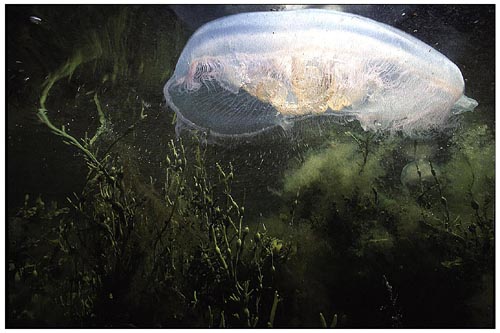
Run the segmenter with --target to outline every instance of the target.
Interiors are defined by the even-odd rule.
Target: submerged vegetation
[[[323,235],[327,243],[323,254],[331,259],[322,263],[324,269],[334,273],[321,282],[339,293],[346,293],[355,298],[363,298],[360,286],[372,284],[377,275],[393,286],[397,294],[383,309],[388,314],[387,325],[425,326],[422,315],[433,321],[427,325],[441,326],[452,321],[452,317],[436,316],[431,313],[443,306],[456,307],[453,314],[460,313],[462,322],[455,318],[457,327],[469,325],[464,317],[471,318],[477,314],[473,304],[480,296],[492,311],[493,297],[491,286],[494,262],[494,208],[491,201],[494,196],[494,142],[490,129],[483,125],[469,125],[451,135],[448,152],[436,153],[419,158],[417,141],[413,141],[413,156],[400,156],[405,140],[397,137],[382,137],[375,140],[368,134],[356,136],[349,131],[329,147],[308,157],[305,162],[285,177],[284,194],[293,210],[281,218],[294,222],[303,233],[304,224],[309,232]],[[404,184],[394,185],[399,176],[395,173],[408,161],[408,168],[403,168],[404,173],[414,173],[418,186],[408,188]],[[438,173],[433,165],[438,160],[442,165],[442,172]],[[424,182],[422,169],[430,171]],[[353,312],[363,310],[352,307]]]
[[[200,151],[193,170],[188,170],[182,143],[172,144],[161,194],[151,191],[148,196],[137,193],[130,187],[123,169],[117,167],[116,161],[97,160],[91,152],[86,156],[89,172],[87,185],[81,194],[68,199],[68,207],[58,209],[57,204],[47,207],[40,197],[32,207],[28,196],[25,205],[11,222],[9,275],[11,288],[9,319],[13,325],[42,326],[170,326],[241,327],[272,326],[279,299],[273,277],[277,266],[286,259],[287,249],[281,241],[268,235],[264,227],[251,229],[243,223],[244,207],[237,204],[231,196],[231,169],[225,171],[219,166],[219,181],[214,185],[206,178]],[[224,194],[221,198],[214,197],[215,187],[221,187]]]
[[[13,254],[9,262],[12,291],[9,301],[11,308],[8,320],[15,326],[119,326],[140,325],[229,327],[233,326],[272,327],[280,298],[273,279],[276,268],[287,256],[286,246],[279,240],[268,235],[264,226],[250,229],[244,222],[244,207],[237,204],[231,194],[232,166],[227,170],[217,163],[218,180],[214,182],[207,177],[202,150],[198,148],[194,160],[189,162],[182,142],[169,141],[161,187],[157,190],[152,180],[148,190],[125,170],[119,156],[111,155],[111,148],[132,131],[137,123],[146,118],[143,107],[138,120],[110,142],[104,153],[96,143],[111,130],[96,92],[93,97],[100,124],[93,136],[79,139],[69,133],[65,126],[57,127],[49,118],[46,103],[51,90],[58,81],[71,75],[84,62],[79,52],[46,80],[39,102],[38,118],[67,144],[74,146],[84,157],[88,171],[83,192],[67,199],[67,207],[59,209],[56,203],[47,208],[40,196],[32,208],[27,195],[25,204],[11,222],[9,251]]]
[[[163,22],[168,28],[166,37],[143,47],[153,51],[143,55],[130,36],[137,34],[144,37],[155,27],[147,16],[122,6],[102,27],[85,35],[58,68],[51,68],[38,93],[36,115],[42,124],[78,154],[73,159],[85,166],[83,188],[60,200],[47,200],[43,195],[26,195],[23,205],[8,217],[7,325],[13,327],[493,327],[494,225],[494,130],[481,122],[471,122],[447,134],[440,134],[428,139],[416,139],[363,132],[357,124],[336,125],[315,136],[312,127],[305,126],[303,146],[291,141],[295,154],[280,166],[279,180],[266,189],[274,194],[273,210],[263,215],[250,210],[262,193],[241,190],[241,161],[217,155],[218,149],[200,143],[196,137],[173,138],[173,129],[166,134],[159,128],[158,143],[143,133],[154,131],[164,106],[152,107],[150,102],[162,99],[161,87],[170,74],[184,35],[176,20]],[[69,126],[65,118],[70,115],[91,124],[87,127]],[[138,20],[147,23],[140,27],[131,23]]]

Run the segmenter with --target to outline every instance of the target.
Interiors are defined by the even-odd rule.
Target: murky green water
[[[480,102],[477,109],[456,119],[457,125],[446,131],[415,137],[366,133],[356,121],[339,124],[326,119],[307,119],[285,132],[278,128],[252,138],[207,145],[187,133],[176,139],[173,112],[166,107],[162,91],[190,34],[205,21],[240,11],[256,10],[251,6],[7,6],[7,109],[8,303],[8,326],[249,327],[321,327],[336,322],[337,327],[491,327],[494,323],[494,214],[495,184],[494,6],[347,6],[343,9],[392,25],[432,45],[458,65],[466,81],[466,94]],[[54,135],[36,114],[41,107],[60,135]]]

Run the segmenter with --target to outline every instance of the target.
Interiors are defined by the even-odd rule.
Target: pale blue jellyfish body
[[[276,126],[287,127],[297,119],[310,116],[329,115],[347,116],[359,121],[365,130],[401,130],[407,132],[439,126],[445,123],[452,113],[473,109],[478,103],[464,96],[464,81],[459,68],[443,55],[428,45],[405,33],[389,26],[360,16],[335,11],[310,9],[295,11],[246,13],[225,17],[206,24],[196,31],[183,50],[173,75],[165,86],[164,92],[168,105],[177,113],[178,125],[202,130],[216,136],[239,136],[252,135]]]

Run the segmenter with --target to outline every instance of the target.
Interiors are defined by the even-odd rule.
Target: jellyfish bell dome
[[[472,110],[478,103],[463,95],[464,81],[459,68],[441,53],[410,35],[384,24],[356,15],[330,10],[307,9],[295,11],[244,13],[221,18],[203,25],[190,38],[179,59],[174,73],[163,88],[167,104],[177,113],[177,129],[192,128],[220,137],[242,137],[251,136],[277,126],[285,128],[292,126],[295,121],[308,117],[329,116],[356,119],[366,131],[402,131],[407,133],[443,126],[452,113]]]

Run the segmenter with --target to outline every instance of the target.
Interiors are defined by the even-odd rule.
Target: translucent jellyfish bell
[[[174,73],[165,86],[164,92],[168,105],[177,113],[178,127],[186,126],[204,131],[216,136],[241,136],[252,135],[276,126],[288,127],[297,119],[311,116],[326,115],[351,117],[358,120],[365,130],[401,130],[405,132],[427,129],[443,125],[451,114],[474,109],[478,102],[463,95],[464,83],[460,70],[449,59],[428,45],[394,28],[360,16],[328,10],[307,9],[295,11],[245,13],[222,18],[204,25],[190,38],[179,59]]]

